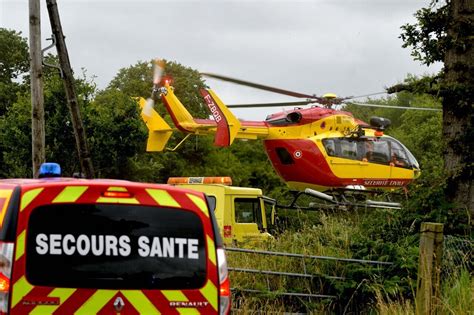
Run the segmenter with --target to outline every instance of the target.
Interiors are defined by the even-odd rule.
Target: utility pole
[[[46,0],[52,31],[56,41],[56,46],[64,84],[68,105],[70,112],[76,142],[76,146],[78,153],[82,172],[86,178],[94,178],[94,172],[85,132],[81,117],[77,98],[77,94],[75,89],[73,73],[71,67],[62,29],[57,5],[56,0]]]
[[[31,96],[31,100],[32,108],[31,112],[32,122],[32,163],[33,177],[38,178],[40,165],[45,161],[45,132],[44,109],[43,83],[41,41],[40,5],[40,0],[29,0],[29,35],[30,57]]]

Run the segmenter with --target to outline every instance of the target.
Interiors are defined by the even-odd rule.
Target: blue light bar
[[[59,164],[57,163],[43,163],[40,167],[39,174],[39,178],[52,177],[60,177],[61,175],[61,168]]]

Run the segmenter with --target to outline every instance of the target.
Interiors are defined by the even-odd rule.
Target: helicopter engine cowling
[[[291,123],[297,123],[301,120],[302,116],[300,112],[296,111],[294,112],[292,112],[287,115],[287,121]]]
[[[267,118],[266,122],[270,123],[272,125],[282,125],[295,124],[300,122],[302,118],[302,114],[298,111],[292,111],[294,112],[287,113],[285,116],[281,117],[282,116],[273,118],[275,117],[267,117]]]

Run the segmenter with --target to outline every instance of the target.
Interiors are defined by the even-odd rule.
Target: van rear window
[[[129,205],[62,204],[41,206],[33,210],[29,218],[26,248],[27,257],[26,266],[26,277],[31,284],[41,286],[106,289],[193,289],[202,287],[206,280],[206,256],[203,226],[198,215],[190,211],[148,206]]]

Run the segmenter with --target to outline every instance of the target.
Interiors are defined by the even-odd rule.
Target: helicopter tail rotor
[[[153,86],[152,90],[151,95],[146,101],[146,103],[143,107],[142,112],[143,115],[150,117],[152,116],[153,110],[155,103],[156,95],[159,89],[159,84],[160,84],[163,72],[164,72],[165,62],[163,59],[155,59],[153,62]]]

